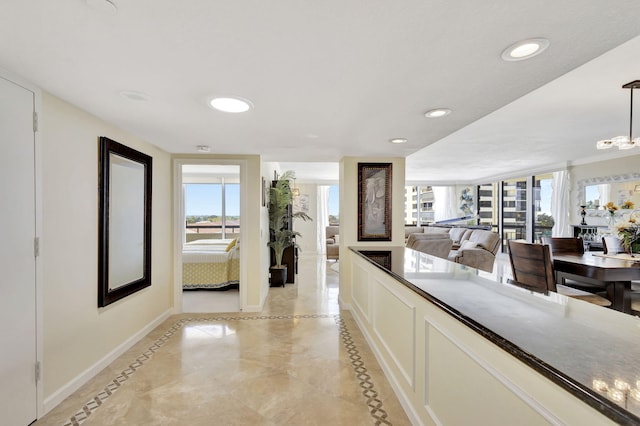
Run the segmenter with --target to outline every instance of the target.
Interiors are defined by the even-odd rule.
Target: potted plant
[[[270,240],[268,244],[274,251],[275,263],[270,269],[272,285],[280,284],[284,285],[286,281],[287,271],[287,265],[283,265],[282,262],[284,251],[289,247],[299,248],[294,238],[301,235],[292,229],[292,223],[294,219],[312,220],[305,212],[293,212],[291,207],[293,200],[293,194],[290,185],[290,181],[296,177],[293,171],[287,171],[278,178],[276,174],[275,184],[270,187],[269,194],[269,201],[268,205]]]

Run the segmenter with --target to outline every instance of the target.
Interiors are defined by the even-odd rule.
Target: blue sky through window
[[[185,210],[186,216],[194,216],[215,215],[220,216],[222,212],[221,184],[185,184]],[[240,203],[239,199],[240,188],[239,184],[225,184],[225,190],[227,199],[226,204],[226,212],[227,216],[239,216]]]
[[[339,216],[339,186],[335,185],[331,185],[329,188],[329,195],[328,206],[330,215]]]

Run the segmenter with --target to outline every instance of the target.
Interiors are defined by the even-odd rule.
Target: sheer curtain
[[[611,189],[611,185],[609,184],[600,184],[596,187],[598,188],[599,198],[599,205],[602,206],[606,205],[607,203],[611,201],[610,196]]]
[[[326,227],[328,226],[329,210],[328,202],[329,196],[329,186],[323,185],[317,185],[317,221],[316,219],[317,226],[317,252],[320,254],[326,254]]]
[[[434,220],[437,221],[452,219],[458,217],[455,187],[451,186],[433,186],[434,202]]]
[[[567,237],[572,236],[569,229],[570,221],[570,203],[569,178],[567,170],[563,170],[553,173],[552,185],[551,214],[554,219],[554,225],[552,229],[552,236],[557,237]]]

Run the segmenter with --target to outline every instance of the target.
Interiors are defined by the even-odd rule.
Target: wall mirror
[[[631,173],[633,174],[596,177],[578,181],[577,202],[578,206],[585,205],[587,210],[596,210],[600,209],[609,202],[613,202],[617,207],[627,200],[633,202],[636,208],[640,207],[640,173]]]
[[[151,212],[152,158],[147,155],[105,137],[100,137],[100,189],[98,306],[103,307],[151,285]]]

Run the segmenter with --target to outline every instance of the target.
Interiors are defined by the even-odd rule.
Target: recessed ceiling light
[[[210,152],[210,147],[205,145],[198,145],[196,148],[198,152],[200,152],[205,153]]]
[[[437,118],[442,117],[448,115],[452,112],[450,109],[446,108],[436,108],[438,109],[433,109],[428,111],[425,113],[425,117],[430,118]]]
[[[241,98],[233,97],[218,97],[210,100],[211,107],[224,112],[234,113],[238,113],[245,112],[252,108],[252,104],[247,100]]]
[[[517,61],[531,58],[540,54],[549,46],[549,40],[544,38],[532,38],[530,39],[523,40],[509,46],[503,51],[501,56],[504,61]]]
[[[395,144],[400,144],[407,143],[408,140],[405,138],[392,138],[394,139],[390,139],[389,142]]]
[[[130,100],[137,101],[146,101],[150,100],[150,96],[144,93],[136,91],[132,91],[126,90],[128,91],[122,91],[121,90],[120,95]]]

